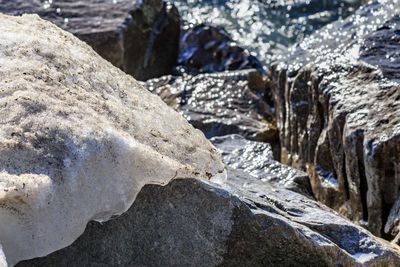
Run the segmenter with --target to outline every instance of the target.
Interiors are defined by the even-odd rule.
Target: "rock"
[[[394,242],[400,245],[400,197],[399,197],[396,201],[391,210],[386,224],[385,227],[385,233],[390,234],[397,237],[394,240]]]
[[[51,266],[205,266],[398,266],[400,262],[400,254],[388,243],[375,237],[364,229],[345,220],[326,207],[308,198],[294,192],[274,187],[241,171],[229,169],[227,182],[221,185],[194,179],[175,180],[163,187],[150,185],[143,188],[132,207],[124,215],[102,224],[94,222],[89,224],[84,234],[71,246],[45,257],[20,263],[17,267]]]
[[[126,211],[131,205],[142,186],[149,183],[164,184],[173,179],[181,177],[212,179],[223,179],[225,167],[217,151],[200,131],[196,130],[186,122],[184,118],[138,84],[131,76],[127,75],[100,57],[87,45],[68,33],[35,15],[15,17],[0,14],[0,173],[0,241],[10,266],[21,260],[42,256],[71,244],[83,232],[88,220],[105,221]]]
[[[147,81],[145,85],[150,91],[160,96],[165,102],[176,110],[179,110],[188,121],[195,127],[203,131],[207,138],[229,134],[239,134],[253,140],[270,142],[276,144],[278,134],[274,122],[274,117],[273,108],[263,100],[265,96],[268,92],[265,92],[265,83],[259,73],[253,70],[246,70],[244,71],[227,72],[214,74],[203,74],[194,76],[186,75],[179,77],[168,76]]]
[[[222,29],[202,24],[192,27],[188,27],[182,35],[180,42],[180,51],[178,63],[185,70],[183,71],[194,74],[219,72],[231,70],[256,69],[262,74],[266,73],[262,65],[257,58],[251,55],[250,53],[233,42],[229,34]]]
[[[396,15],[382,25],[372,33],[366,36],[360,49],[360,59],[365,62],[374,66],[381,70],[384,77],[388,77],[391,79],[396,79],[400,78],[400,74],[398,71],[400,67],[400,56],[398,52],[400,48],[400,15]]]
[[[172,5],[167,4],[161,0],[146,0],[142,1],[136,0],[82,0],[78,1],[62,0],[43,1],[29,0],[0,0],[0,12],[15,15],[27,13],[38,13],[42,18],[50,21],[62,28],[72,33],[82,40],[88,43],[96,52],[116,66],[140,80],[144,80],[169,74],[172,70],[176,63],[179,51],[180,21],[177,9]]]
[[[376,1],[363,7],[354,15],[345,20],[330,25],[306,39],[292,50],[290,54],[274,66],[271,71],[272,86],[274,91],[277,118],[280,135],[282,161],[301,168],[308,169],[314,194],[317,199],[345,215],[354,221],[365,226],[376,235],[384,235],[383,229],[391,208],[400,194],[400,121],[398,117],[400,110],[400,85],[398,79],[399,62],[397,53],[399,48],[398,16],[393,16],[400,11],[397,1]]]
[[[246,139],[239,135],[226,135],[228,136],[216,137],[210,138],[210,140],[220,152],[223,157],[225,163],[232,168],[238,170],[248,173],[264,182],[274,184],[278,187],[283,187],[307,196],[312,196],[312,192],[308,175],[303,172],[281,164],[274,160],[273,152],[270,144],[262,142],[251,141]]]

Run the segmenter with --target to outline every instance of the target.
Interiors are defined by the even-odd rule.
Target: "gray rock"
[[[400,86],[398,79],[399,60],[397,54],[399,50],[399,19],[395,14],[400,12],[400,7],[397,1],[377,1],[363,7],[354,15],[343,21],[339,21],[322,29],[295,47],[289,55],[274,66],[271,72],[271,84],[274,91],[278,126],[280,133],[282,162],[309,170],[312,188],[317,199],[345,215],[354,221],[365,226],[375,234],[380,235],[384,234],[383,228],[393,204],[400,194],[400,120],[398,116],[400,109]]]
[[[284,165],[274,160],[273,153],[270,144],[267,143],[248,140],[239,135],[226,135],[228,136],[216,137],[209,139],[219,151],[223,157],[225,163],[232,168],[243,171],[259,179],[263,182],[267,182],[308,196],[312,196],[312,192],[308,175],[303,172]]]
[[[136,79],[143,80],[169,74],[176,62],[179,50],[180,21],[178,11],[174,6],[167,4],[161,0],[120,0],[116,1],[108,0],[55,0],[51,1],[25,0],[0,0],[0,12],[15,15],[27,13],[36,13],[44,19],[49,20],[63,29],[72,33],[89,44],[103,57],[126,72],[133,75]]]
[[[221,186],[204,181],[190,179],[176,180],[164,187],[151,185],[144,187],[131,208],[123,215],[103,224],[90,223],[84,234],[71,246],[45,257],[20,263],[17,267],[40,266],[206,266],[398,266],[400,262],[399,253],[388,243],[375,237],[364,229],[353,224],[342,218],[326,207],[308,198],[294,192],[274,187],[240,171],[229,169],[229,180]]]
[[[239,134],[253,140],[276,143],[278,134],[275,126],[273,110],[269,104],[264,101],[265,93],[265,84],[263,79],[257,71],[253,70],[242,70],[244,71],[225,72],[213,74],[203,74],[195,76],[187,75],[179,77],[168,76],[147,81],[145,85],[150,91],[158,95],[169,105],[175,109],[180,111],[187,120],[194,126],[203,131],[207,138],[229,134]]]

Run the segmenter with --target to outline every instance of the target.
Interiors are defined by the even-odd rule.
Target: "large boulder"
[[[126,211],[131,205],[140,189],[147,183],[165,184],[172,179],[187,177],[210,179],[225,178],[225,167],[217,151],[200,131],[196,130],[180,115],[169,107],[157,96],[152,94],[142,87],[131,77],[104,60],[86,44],[53,24],[34,15],[15,17],[0,14],[0,171],[0,241],[10,266],[21,260],[42,256],[71,244],[83,232],[88,220],[105,221]]]
[[[169,266],[292,266],[400,266],[400,254],[390,244],[375,237],[364,229],[353,224],[336,214],[328,208],[306,197],[288,190],[274,187],[247,173],[230,169],[228,173],[228,180],[221,185],[193,179],[175,180],[165,187],[149,185],[143,188],[132,207],[123,215],[103,224],[93,222],[89,224],[84,234],[71,246],[45,257],[20,263],[17,267],[50,266],[146,266],[150,267]]]
[[[152,92],[158,95],[169,105],[175,109],[180,111],[185,118],[198,129],[202,130],[207,137],[220,136],[228,134],[239,134],[253,140],[269,142],[275,144],[277,143],[278,133],[274,121],[275,120],[272,106],[263,99],[269,94],[265,90],[265,83],[262,76],[256,70],[245,70],[241,71],[226,72],[211,74],[202,74],[194,76],[189,75],[179,76],[167,76],[147,81],[144,85]]]
[[[29,0],[0,0],[0,11],[7,14],[18,15],[26,13],[36,13],[41,17],[72,33],[79,38],[91,45],[93,49],[106,59],[129,74],[133,75],[136,79],[143,80],[169,74],[172,70],[177,60],[179,49],[180,21],[178,12],[175,7],[160,0],[88,0],[82,1],[60,0],[45,1]]]
[[[292,49],[290,54],[272,67],[271,76],[275,99],[277,119],[280,135],[282,161],[308,170],[314,194],[318,200],[339,211],[356,222],[365,226],[375,234],[384,235],[384,226],[392,206],[400,194],[400,121],[398,115],[400,111],[399,56],[399,18],[394,15],[400,12],[398,1],[375,1],[363,7],[354,15],[345,20],[329,25],[308,38]]]

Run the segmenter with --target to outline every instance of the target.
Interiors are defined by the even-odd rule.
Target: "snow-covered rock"
[[[7,267],[7,262],[3,251],[1,245],[0,246],[0,267]]]
[[[127,75],[100,57],[87,45],[70,34],[34,15],[15,17],[0,14],[0,217],[0,240],[9,265],[13,265],[21,260],[42,256],[71,244],[83,232],[88,220],[104,221],[127,210],[142,187],[147,183],[164,184],[175,178],[187,178],[224,179],[225,168],[216,149],[205,139],[203,134],[191,126],[177,113]]]

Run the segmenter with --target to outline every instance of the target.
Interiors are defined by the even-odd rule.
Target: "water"
[[[178,8],[183,18],[186,22],[186,28],[196,24],[205,23],[214,26],[223,27],[239,45],[247,49],[267,65],[274,60],[275,56],[280,54],[288,47],[325,25],[338,19],[343,18],[353,13],[365,1],[361,0],[260,0],[205,0],[201,1],[195,0],[175,0],[173,2]]]

